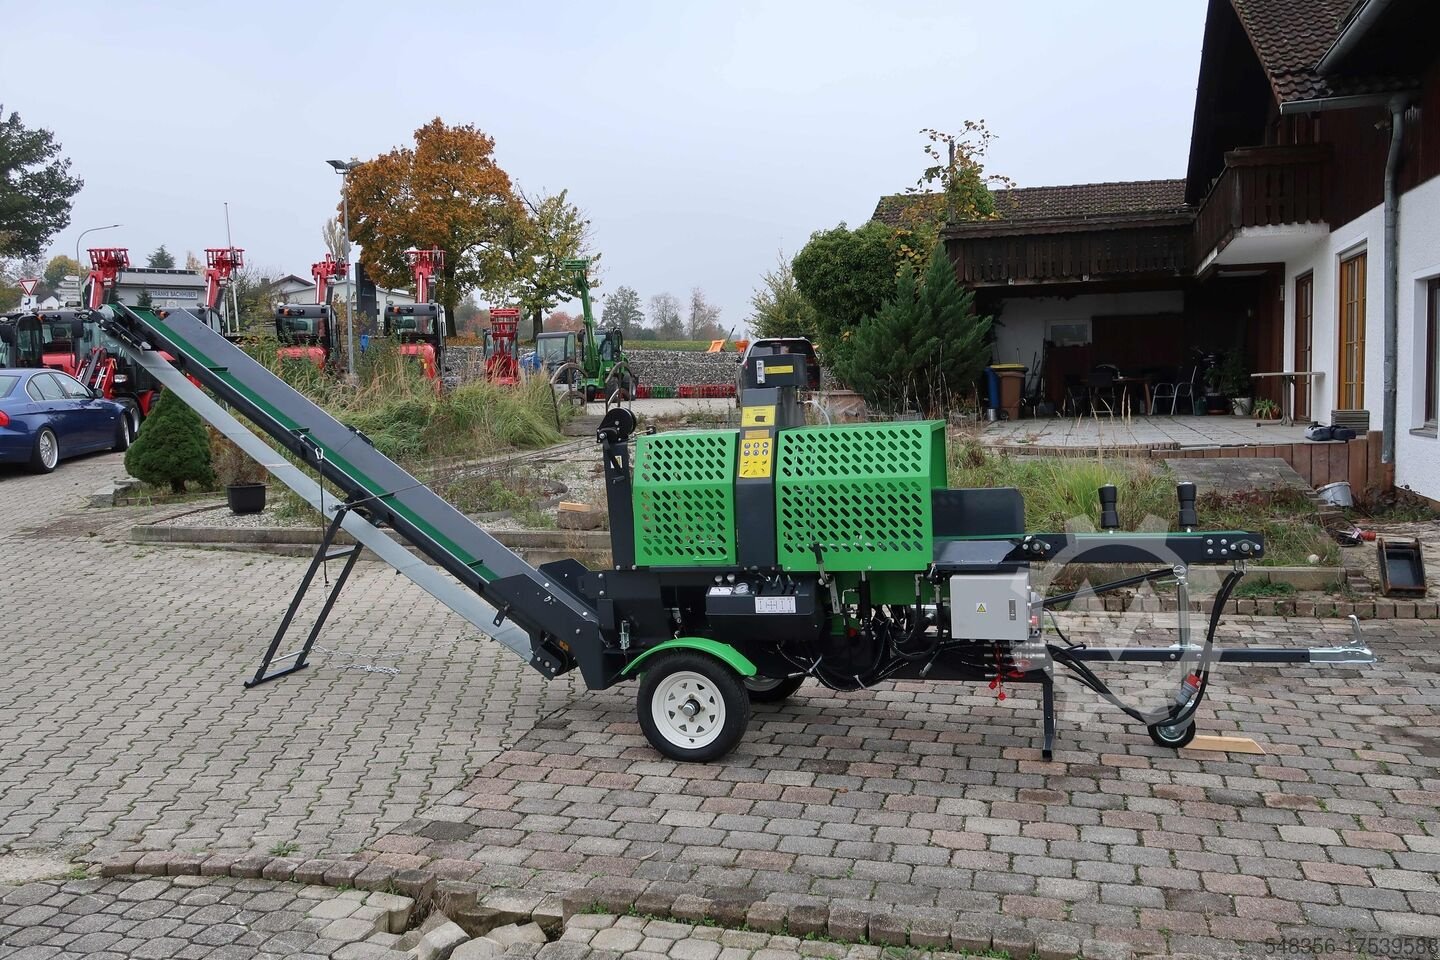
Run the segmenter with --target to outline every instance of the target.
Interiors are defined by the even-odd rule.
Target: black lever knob
[[[1117,505],[1118,494],[1115,486],[1107,483],[1099,488],[1098,492],[1101,508],[1100,525],[1103,530],[1114,530],[1120,527]]]
[[[1196,508],[1196,487],[1194,482],[1180,482],[1176,488],[1179,505],[1178,526],[1183,530],[1191,530],[1199,525],[1198,514]]]

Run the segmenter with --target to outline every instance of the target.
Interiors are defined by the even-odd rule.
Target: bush
[[[968,395],[989,358],[988,337],[992,318],[975,314],[973,293],[959,286],[950,259],[937,247],[923,278],[917,278],[907,264],[893,283],[893,294],[873,316],[867,316],[834,356],[833,370],[837,378],[861,393],[872,407],[897,412],[918,409],[932,416],[943,415],[953,402]]]
[[[132,476],[154,487],[169,486],[173,493],[184,494],[187,483],[195,483],[209,489],[215,483],[206,428],[198,415],[175,394],[166,390],[161,396],[125,457],[125,467]]]

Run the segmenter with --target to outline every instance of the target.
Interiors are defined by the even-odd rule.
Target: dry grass
[[[1130,458],[1051,458],[996,455],[973,438],[951,437],[949,452],[949,482],[952,487],[1017,487],[1024,497],[1027,529],[1034,531],[1060,531],[1078,526],[1099,527],[1098,487],[1108,483],[1116,487],[1122,529],[1174,530],[1177,511],[1174,475],[1159,461]],[[1309,556],[1318,556],[1320,565],[1339,564],[1339,548],[1321,527],[1314,507],[1302,493],[1294,491],[1204,494],[1196,502],[1202,528],[1219,530],[1242,529],[1261,533],[1266,537],[1267,553],[1263,565],[1310,566]]]

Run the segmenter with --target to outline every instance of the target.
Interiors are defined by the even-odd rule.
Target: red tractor
[[[406,251],[407,262],[411,265],[416,287],[416,304],[387,304],[383,316],[382,333],[396,338],[401,354],[419,363],[425,377],[435,380],[438,388],[443,371],[445,316],[443,307],[430,301],[430,282],[435,271],[443,268],[445,254],[439,249],[421,250],[413,249]]]
[[[316,286],[316,302],[312,304],[284,304],[275,309],[276,334],[281,346],[277,353],[282,360],[304,360],[322,371],[333,368],[334,357],[337,349],[336,325],[331,302],[333,295],[333,280],[347,276],[348,264],[343,261],[336,261],[331,254],[326,254],[325,259],[312,265],[312,273]]]
[[[520,380],[517,346],[517,337],[520,311],[516,308],[495,308],[490,311],[491,328],[488,334],[485,367],[487,381],[501,385],[516,385]]]

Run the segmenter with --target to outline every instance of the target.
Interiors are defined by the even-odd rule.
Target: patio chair
[[[1095,366],[1087,378],[1087,394],[1091,412],[1097,412],[1101,405],[1112,417],[1119,402],[1115,382],[1117,376],[1116,367],[1105,365]]]
[[[1077,375],[1067,374],[1064,378],[1064,394],[1060,410],[1061,416],[1077,417],[1087,412],[1089,408],[1088,388],[1084,380]]]
[[[1199,367],[1190,367],[1188,380],[1181,380],[1183,370],[1175,370],[1172,381],[1157,383],[1152,393],[1151,415],[1159,413],[1164,402],[1168,400],[1170,406],[1168,414],[1174,416],[1182,399],[1188,404],[1192,415],[1197,412],[1195,383],[1199,375]]]

